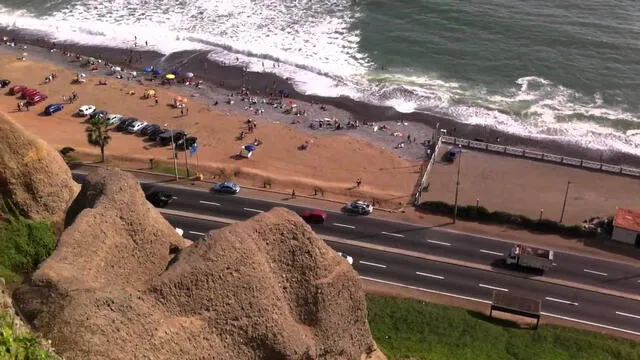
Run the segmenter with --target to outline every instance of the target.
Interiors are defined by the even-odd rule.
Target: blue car
[[[224,182],[215,184],[212,189],[213,191],[222,193],[233,194],[237,194],[240,190],[240,186],[233,182],[227,181]]]
[[[50,104],[45,107],[44,113],[49,116],[50,116],[55,113],[61,111],[64,107],[64,105],[62,104]]]

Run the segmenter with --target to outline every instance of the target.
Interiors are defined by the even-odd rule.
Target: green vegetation
[[[99,116],[89,120],[89,125],[85,130],[87,134],[87,139],[90,144],[94,146],[100,147],[101,153],[101,162],[105,163],[105,156],[104,149],[106,145],[108,145],[111,138],[108,132],[108,122],[103,116]]]
[[[522,215],[512,214],[500,211],[491,212],[487,209],[481,206],[473,206],[475,205],[463,206],[458,205],[458,219],[490,223],[516,226],[524,229],[569,237],[575,237],[580,238],[597,236],[597,232],[588,230],[579,225],[567,225],[548,219],[532,219]],[[454,205],[438,201],[427,201],[420,204],[418,208],[431,213],[453,217],[454,209]]]
[[[175,170],[174,166],[163,165],[159,164],[154,164],[152,171],[160,173],[167,174],[175,176]],[[179,177],[186,177],[187,173],[186,168],[180,167],[178,167],[178,173]],[[188,174],[192,176],[196,174],[195,170],[191,169],[190,170]]]
[[[565,360],[583,359],[596,360],[640,360],[640,343],[588,331],[552,325],[542,324],[538,330],[522,329],[516,328],[512,322],[498,319],[489,319],[486,315],[461,309],[421,301],[371,295],[367,295],[369,322],[373,336],[380,348],[390,360],[402,359],[427,360]]]
[[[37,266],[47,258],[55,248],[56,240],[51,224],[47,222],[39,222],[28,220],[17,215],[10,215],[5,223],[0,223],[0,263],[0,276],[9,282],[15,281],[19,275],[29,273],[35,270]]]
[[[49,360],[60,359],[59,357],[40,347],[38,340],[29,333],[19,334],[15,331],[12,320],[9,314],[5,313],[0,313],[0,360]]]

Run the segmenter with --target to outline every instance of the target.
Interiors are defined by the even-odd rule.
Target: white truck
[[[505,260],[508,265],[513,265],[545,271],[549,269],[553,264],[554,253],[552,250],[542,249],[520,244],[516,244],[511,249]]]

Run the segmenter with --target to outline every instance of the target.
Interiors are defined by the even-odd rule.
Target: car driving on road
[[[154,191],[147,193],[146,198],[150,203],[156,207],[163,208],[170,204],[174,199],[173,195],[169,193],[160,191]]]
[[[351,265],[353,265],[353,259],[352,257],[340,252],[337,252],[338,255],[344,259]]]
[[[237,194],[240,190],[240,186],[237,184],[233,182],[229,181],[225,181],[225,182],[218,183],[216,184],[212,187],[212,191],[223,193],[232,194]]]
[[[303,211],[300,215],[301,218],[306,222],[310,224],[323,224],[326,220],[327,216],[326,212],[319,210],[306,210],[308,211]]]
[[[373,205],[369,204],[368,202],[361,200],[356,200],[346,204],[344,209],[349,212],[354,213],[360,215],[368,215],[372,213],[373,211]]]

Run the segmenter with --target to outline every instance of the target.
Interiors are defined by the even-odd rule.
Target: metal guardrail
[[[440,136],[433,150],[430,155],[429,159],[425,167],[424,164],[422,171],[420,175],[420,180],[419,185],[415,191],[414,200],[414,205],[416,206],[420,204],[421,197],[423,189],[427,183],[428,175],[435,161],[436,156],[443,141],[442,136]]]
[[[516,156],[558,164],[567,165],[593,170],[597,170],[610,173],[627,175],[640,178],[640,169],[631,168],[574,158],[551,154],[533,151],[515,147],[511,147],[483,142],[447,136],[441,136],[440,139],[443,143],[459,145],[474,149],[506,154]]]

